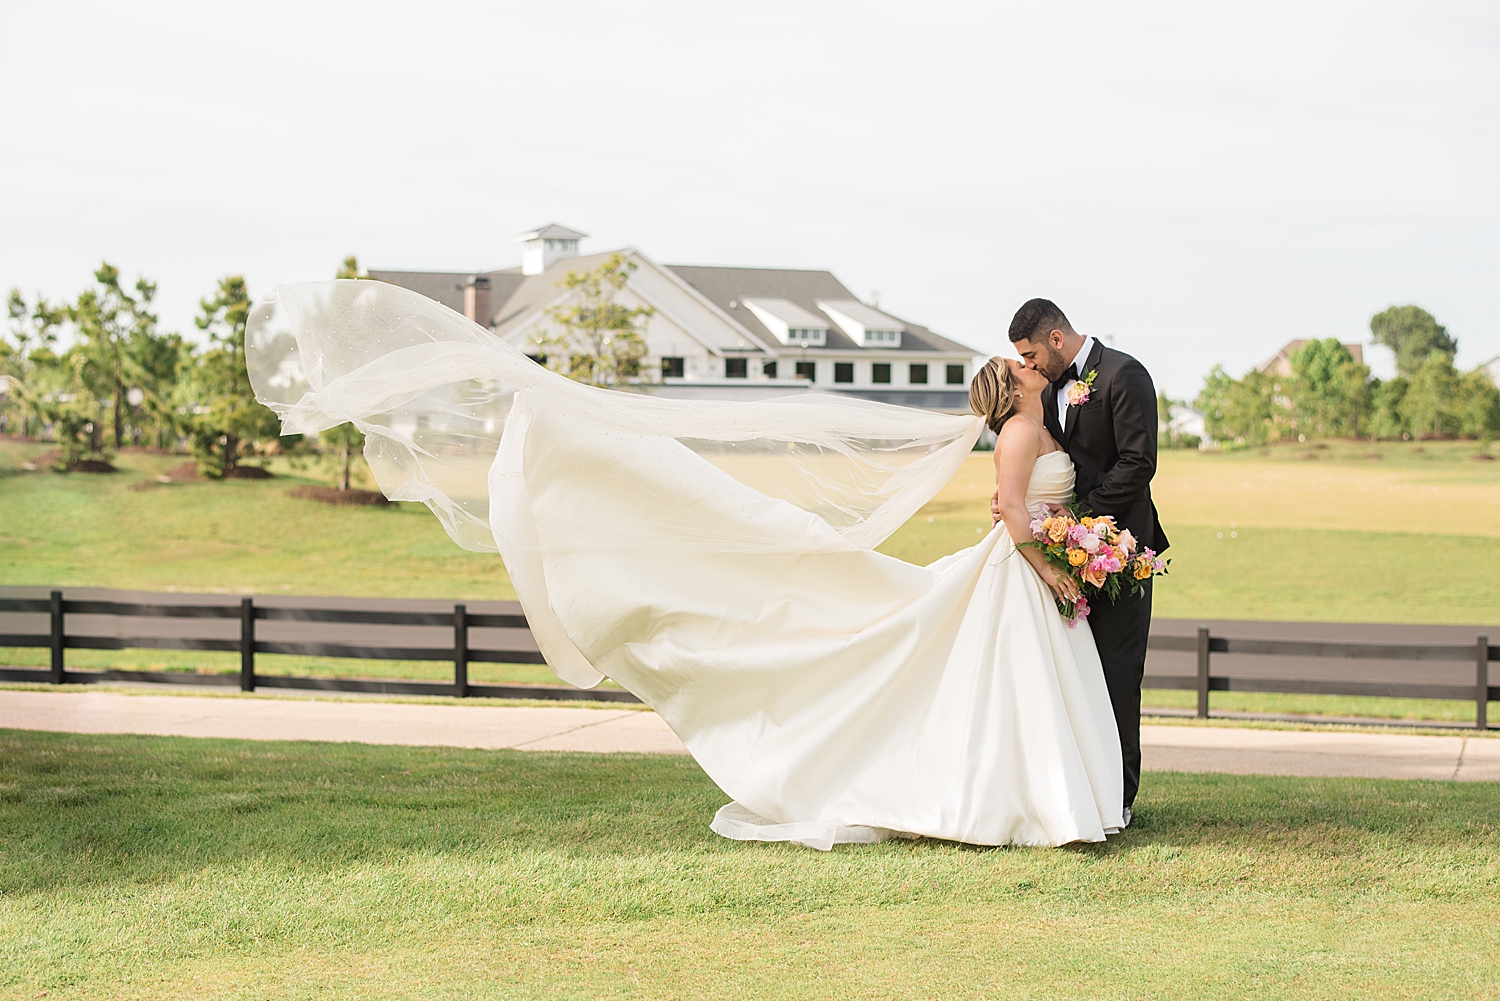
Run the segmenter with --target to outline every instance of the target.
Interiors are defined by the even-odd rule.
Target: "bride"
[[[1114,717],[1091,632],[1062,620],[1053,597],[1077,594],[1031,548],[1016,548],[1039,504],[1065,502],[1073,487],[1072,463],[1042,426],[1044,376],[1017,363],[992,358],[971,383],[972,419],[826,395],[737,403],[669,400],[584,387],[547,371],[468,320],[416,294],[376,282],[339,281],[279,287],[253,310],[246,337],[248,367],[259,399],[283,418],[283,433],[308,433],[352,421],[367,435],[366,458],[388,497],[427,503],[460,546],[500,553],[548,666],[570,683],[587,686],[609,677],[653,707],[730,799],[710,825],[725,838],[790,841],[826,850],[836,843],[925,836],[983,845],[1050,845],[1101,840],[1122,827],[1122,763]],[[1003,517],[976,546],[920,568],[874,550],[949,481],[986,423],[998,436],[995,459]]]

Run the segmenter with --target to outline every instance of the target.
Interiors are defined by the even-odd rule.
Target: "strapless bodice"
[[[1066,452],[1059,450],[1039,457],[1034,464],[1026,492],[1026,504],[1028,512],[1034,512],[1039,504],[1046,503],[1065,504],[1074,492],[1075,474],[1074,465]]]

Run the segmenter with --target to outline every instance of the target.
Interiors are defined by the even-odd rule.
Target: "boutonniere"
[[[1067,402],[1069,406],[1080,406],[1086,403],[1090,398],[1092,388],[1097,375],[1097,369],[1093,369],[1069,386]]]

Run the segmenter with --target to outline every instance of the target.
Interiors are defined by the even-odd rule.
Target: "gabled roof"
[[[496,333],[503,337],[507,336],[539,311],[548,307],[567,294],[558,284],[569,271],[586,271],[598,266],[612,256],[623,251],[613,250],[589,255],[560,258],[544,271],[538,274],[522,277],[504,304],[496,304],[493,327]]]
[[[1295,339],[1288,342],[1270,359],[1259,366],[1259,371],[1265,374],[1286,376],[1292,373],[1291,357],[1309,343],[1308,339]],[[1363,364],[1363,345],[1359,343],[1347,343],[1343,345],[1350,353],[1354,362]]]
[[[464,287],[477,274],[489,278],[491,285],[491,308],[496,315],[525,278],[518,267],[478,273],[423,272],[380,270],[370,269],[367,273],[370,278],[409,289],[434,300],[459,313],[464,313]]]
[[[580,240],[586,238],[588,234],[576,231],[555,223],[549,223],[518,235],[517,240],[523,242],[538,239]]]
[[[777,339],[741,300],[745,297],[760,299],[785,299],[815,316],[827,316],[818,306],[818,300],[857,300],[856,296],[828,271],[676,265],[665,265],[667,269],[676,274],[756,336],[771,343],[777,343]],[[898,351],[979,354],[974,349],[903,319],[904,334]],[[863,350],[863,345],[857,343],[830,319],[825,349],[844,350]]]

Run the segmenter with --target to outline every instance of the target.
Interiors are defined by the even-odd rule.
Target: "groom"
[[[1010,323],[1009,338],[1026,363],[1052,380],[1042,399],[1046,426],[1075,464],[1078,503],[1094,515],[1113,515],[1120,527],[1128,529],[1140,545],[1161,552],[1169,545],[1149,492],[1157,457],[1157,397],[1150,375],[1136,359],[1075,331],[1059,307],[1047,299],[1032,299],[1022,305]],[[1151,613],[1151,581],[1147,579],[1143,598],[1123,593],[1115,604],[1104,599],[1092,604],[1088,621],[1095,637],[1120,736],[1124,768],[1124,800],[1126,823],[1140,783],[1140,701]]]

